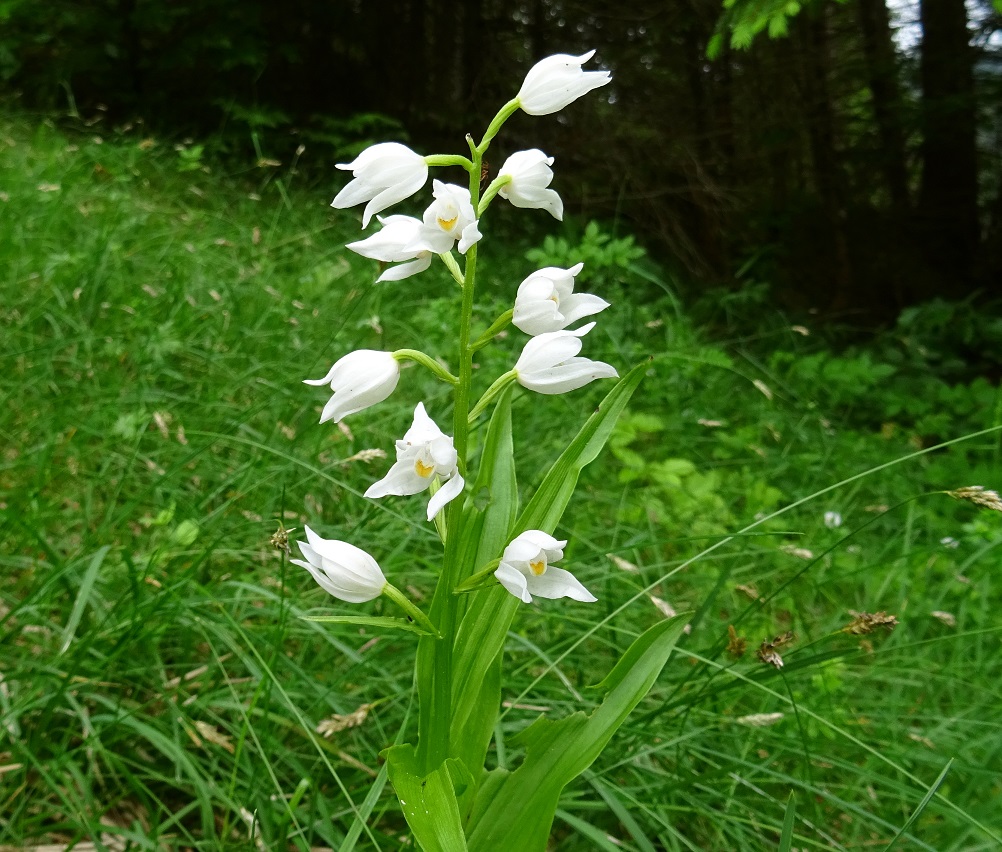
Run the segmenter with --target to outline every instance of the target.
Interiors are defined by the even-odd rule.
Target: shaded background
[[[533,2],[335,2],[232,0],[106,0],[38,2],[0,1],[0,73],[9,97],[23,108],[58,109],[85,120],[104,113],[113,122],[142,120],[156,132],[212,138],[224,153],[251,151],[286,160],[303,143],[315,176],[336,188],[334,166],[373,141],[397,138],[422,151],[455,151],[463,145],[457,129],[479,132],[535,60],[551,53],[598,49],[594,66],[612,69],[613,84],[548,121],[517,114],[493,153],[498,162],[517,147],[539,147],[557,156],[560,190],[572,215],[605,220],[634,235],[691,290],[766,282],[776,303],[793,312],[811,310],[862,326],[888,321],[906,306],[938,297],[953,300],[992,298],[1002,277],[1002,193],[1000,189],[1002,16],[983,0],[925,0],[920,5],[888,7],[883,0],[812,3],[740,0],[724,11],[716,0]]]

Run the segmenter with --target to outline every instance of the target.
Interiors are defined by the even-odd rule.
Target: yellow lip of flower
[[[440,217],[437,218],[437,223],[439,227],[446,231],[451,230],[458,220],[458,213],[450,219],[444,219]]]
[[[535,576],[542,576],[545,572],[547,567],[545,559],[541,559],[537,561],[530,561],[529,566],[530,569]]]
[[[429,477],[434,471],[434,465],[427,465],[420,459],[415,460],[414,468],[416,473],[423,478]]]

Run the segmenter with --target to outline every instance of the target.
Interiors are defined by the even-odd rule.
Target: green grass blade
[[[69,618],[63,631],[59,654],[64,654],[72,642],[82,617],[85,608],[88,603],[101,566],[111,546],[104,545],[94,554],[84,574],[72,609]]]
[[[904,824],[890,841],[885,848],[885,852],[895,847],[899,840],[904,837],[910,828],[915,822],[935,795],[945,780],[955,759],[951,758],[946,764],[937,778],[929,788],[920,802],[910,815]]]

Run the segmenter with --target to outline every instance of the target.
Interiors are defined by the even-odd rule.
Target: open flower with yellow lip
[[[563,549],[568,541],[561,541],[540,530],[527,530],[516,537],[504,550],[499,566],[494,574],[504,588],[525,603],[531,603],[533,595],[544,598],[553,599],[567,597],[584,602],[593,602],[597,600],[569,571],[551,565],[563,557]]]
[[[452,438],[444,434],[426,412],[423,403],[419,402],[415,409],[413,423],[402,440],[396,442],[397,460],[384,478],[373,484],[365,493],[365,497],[376,498],[391,495],[403,496],[417,494],[429,488],[436,477],[446,482],[430,499],[427,511],[428,521],[432,520],[447,503],[462,493],[465,481],[458,470],[457,463],[458,458]]]
[[[423,217],[424,226],[421,235],[425,244],[437,254],[442,254],[451,250],[457,240],[460,253],[465,254],[471,246],[481,238],[476,214],[473,208],[469,189],[464,187],[435,180],[433,184],[433,193],[435,200],[426,210]]]

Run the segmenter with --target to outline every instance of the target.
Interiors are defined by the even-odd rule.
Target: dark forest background
[[[490,0],[330,2],[234,0],[1,0],[0,5],[0,74],[9,99],[19,109],[46,109],[118,122],[141,120],[156,133],[210,137],[232,152],[252,142],[279,159],[306,144],[313,168],[328,168],[331,191],[339,184],[333,168],[373,141],[399,139],[426,153],[462,150],[462,131],[480,132],[499,106],[513,96],[530,64],[550,53],[599,51],[589,67],[611,68],[614,83],[549,120],[516,115],[494,153],[499,161],[516,148],[539,147],[557,157],[559,189],[571,214],[613,222],[618,230],[636,234],[654,257],[696,288],[767,281],[780,305],[795,312],[810,309],[860,325],[888,321],[903,307],[934,298],[992,300],[1002,277],[1002,15],[983,0],[925,0],[914,6],[888,7],[883,0],[799,3],[788,0],[666,0],[501,3]],[[896,40],[901,15],[913,18]]]

